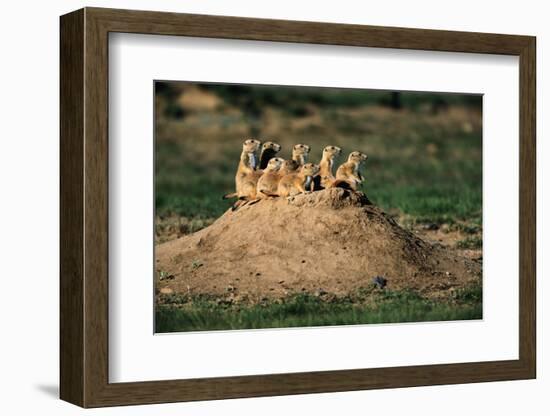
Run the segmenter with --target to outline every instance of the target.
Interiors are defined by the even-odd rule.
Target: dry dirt
[[[294,293],[331,294],[341,296],[363,287],[372,287],[374,277],[381,276],[387,280],[387,288],[393,290],[410,289],[430,298],[446,297],[451,290],[480,281],[481,264],[471,258],[464,257],[440,244],[426,242],[418,236],[402,228],[389,216],[368,201],[366,197],[340,189],[331,189],[284,199],[263,200],[255,204],[242,207],[235,211],[229,210],[209,226],[193,234],[160,244],[156,248],[157,291],[164,294],[177,293],[190,295],[205,294],[255,302],[267,299],[284,297]]]

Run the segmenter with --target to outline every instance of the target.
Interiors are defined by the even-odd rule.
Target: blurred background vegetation
[[[243,140],[251,137],[278,142],[283,146],[281,157],[289,157],[291,147],[298,142],[312,146],[310,161],[319,161],[325,145],[338,145],[344,150],[338,163],[344,162],[350,151],[359,150],[368,154],[369,158],[363,170],[365,179],[364,190],[372,201],[394,216],[403,226],[433,229],[457,227],[467,234],[468,248],[479,248],[481,244],[482,174],[482,99],[481,95],[402,92],[350,89],[190,83],[182,82],[155,82],[155,194],[157,243],[196,231],[211,223],[232,204],[221,199],[222,194],[234,191],[234,177]]]

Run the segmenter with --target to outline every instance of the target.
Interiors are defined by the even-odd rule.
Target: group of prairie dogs
[[[281,148],[279,144],[269,141],[262,143],[254,138],[244,141],[237,171],[235,178],[236,192],[224,196],[224,198],[236,197],[240,200],[251,201],[271,197],[286,197],[332,187],[342,187],[356,192],[364,180],[360,172],[361,164],[367,160],[367,154],[356,151],[350,153],[346,162],[339,166],[334,175],[333,170],[335,160],[341,153],[341,149],[336,146],[328,146],[324,148],[321,161],[317,164],[306,162],[311,148],[304,144],[296,144],[292,150],[292,158],[288,160],[275,156],[280,152]],[[259,161],[257,155],[261,145]]]

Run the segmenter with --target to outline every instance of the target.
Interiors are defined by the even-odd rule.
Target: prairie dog
[[[292,160],[296,161],[301,166],[305,164],[307,160],[308,155],[310,151],[310,147],[307,145],[301,144],[297,144],[293,147],[292,154]]]
[[[310,186],[313,177],[319,173],[319,165],[311,163],[306,163],[295,172],[285,175],[279,182],[277,190],[277,196],[284,197],[295,195],[301,193],[306,193]]]
[[[260,156],[259,169],[265,169],[267,166],[270,159],[274,158],[279,151],[281,150],[281,146],[277,143],[269,141],[262,143]]]
[[[285,175],[296,171],[300,166],[295,160],[291,159],[289,160],[284,160],[280,169],[279,170],[279,174],[281,178]]]
[[[335,159],[341,154],[341,148],[334,146],[326,146],[323,150],[322,158],[319,164],[320,170],[319,175],[315,177],[313,182],[314,190],[319,190],[330,187],[335,180],[335,177],[333,173],[333,168]]]
[[[278,187],[279,182],[281,178],[279,171],[285,160],[281,158],[276,157],[269,160],[267,165],[259,179],[258,178],[256,196],[259,198],[266,198],[271,195],[276,194]]]
[[[256,189],[257,187],[257,183],[262,174],[260,171],[255,171],[248,175],[247,175],[242,179],[240,191],[238,195],[239,200],[247,200],[249,201],[254,199],[257,197],[257,193]]]
[[[333,168],[335,159],[341,154],[341,148],[334,146],[326,146],[323,151],[322,158],[319,164],[320,169],[319,174],[321,181],[321,185],[326,188],[335,178],[333,172]]]
[[[364,179],[360,172],[361,165],[366,161],[368,157],[366,154],[356,151],[350,153],[347,162],[343,163],[337,170],[336,175],[336,179],[331,186],[336,187],[343,184],[347,184],[353,191],[357,191],[358,186],[362,183]]]
[[[236,192],[230,194],[224,195],[224,199],[235,197],[243,197],[246,193],[243,188],[244,184],[246,178],[251,176],[254,174],[257,164],[257,158],[256,154],[260,146],[261,142],[254,139],[249,139],[244,141],[237,171],[235,177]]]

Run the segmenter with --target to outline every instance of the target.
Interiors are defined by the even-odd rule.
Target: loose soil
[[[254,303],[304,292],[323,296],[327,294],[342,296],[362,288],[374,286],[373,279],[378,276],[386,278],[388,290],[411,290],[430,298],[446,298],[452,290],[480,282],[481,262],[460,255],[438,243],[430,243],[402,228],[389,216],[363,196],[341,189],[328,189],[287,199],[277,198],[246,205],[234,211],[229,210],[208,227],[189,235],[156,245],[157,294],[206,295]]]

